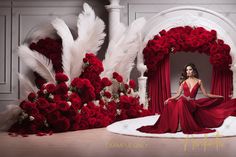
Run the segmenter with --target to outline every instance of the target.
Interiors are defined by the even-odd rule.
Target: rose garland
[[[51,132],[59,132],[104,127],[116,121],[130,118],[143,117],[141,116],[151,115],[149,111],[143,108],[143,105],[139,103],[139,98],[137,92],[134,92],[135,86],[135,82],[132,80],[127,84],[123,82],[123,77],[114,71],[112,80],[105,78],[100,78],[99,74],[103,71],[103,67],[102,63],[95,55],[88,53],[85,55],[82,74],[78,77],[72,80],[71,84],[67,83],[69,77],[62,73],[61,63],[55,60],[61,60],[61,41],[48,38],[39,40],[39,42],[31,44],[30,48],[36,50],[52,60],[56,72],[55,79],[57,83],[56,84],[46,83],[46,81],[37,74],[36,83],[38,83],[39,91],[36,93],[30,93],[27,99],[20,103],[20,108],[22,109],[22,113],[18,121],[10,129],[10,135],[20,134],[24,136],[28,134],[36,134],[40,136],[53,133]],[[113,85],[118,85],[118,89],[115,91],[110,91],[109,88]],[[49,53],[53,51],[53,55]]]
[[[193,52],[197,51],[200,53],[204,53],[210,56],[210,62],[215,69],[221,70],[228,69],[232,61],[230,54],[230,49],[229,45],[225,44],[223,40],[217,39],[217,34],[215,30],[208,31],[202,27],[194,27],[187,26],[183,27],[179,27],[171,28],[169,31],[163,30],[157,35],[155,35],[153,39],[148,41],[147,46],[143,49],[144,59],[144,64],[147,65],[149,75],[150,74],[155,71],[158,65],[163,58],[171,53],[175,53],[181,51],[189,52]]]

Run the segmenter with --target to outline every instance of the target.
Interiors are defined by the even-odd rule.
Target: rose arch
[[[143,31],[144,39],[143,52],[139,53],[138,66],[142,64],[146,65],[147,69],[146,73],[148,77],[148,95],[151,101],[150,102],[149,107],[151,107],[153,112],[161,113],[163,108],[163,101],[170,96],[170,85],[169,62],[169,54],[182,51],[203,53],[209,55],[210,57],[209,61],[213,68],[211,90],[212,93],[224,95],[226,101],[232,97],[235,97],[235,86],[233,86],[235,79],[235,56],[235,42],[236,28],[233,23],[223,16],[215,12],[203,8],[195,7],[178,7],[166,10],[158,14],[149,20]],[[144,72],[140,70],[142,74]]]

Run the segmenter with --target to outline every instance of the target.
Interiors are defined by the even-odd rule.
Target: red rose
[[[112,101],[113,102],[109,102],[108,106],[107,104],[107,109],[108,113],[107,113],[109,117],[110,117],[114,118],[116,115],[116,103]]]
[[[116,72],[113,72],[113,78],[116,79],[118,75],[119,76],[120,75]]]
[[[166,31],[164,30],[163,30],[158,33],[162,36],[166,35]]]
[[[151,113],[149,110],[143,109],[142,109],[140,113],[140,117],[148,116],[152,114]]]
[[[78,114],[74,117],[73,121],[74,119],[75,123],[79,123],[81,121],[82,117],[80,114]]]
[[[121,83],[122,81],[123,83],[123,79],[122,76],[118,75],[116,78],[117,81]]]
[[[55,75],[56,81],[58,81],[60,83],[61,82],[65,82],[69,80],[67,76],[63,73],[56,73],[56,77]]]
[[[72,104],[72,107],[73,105],[76,109],[80,109],[82,104],[80,97],[75,97],[77,98],[71,98],[71,100],[70,100]]]
[[[136,84],[134,80],[130,80],[129,82],[129,86],[133,89],[135,88]]]
[[[20,106],[23,110],[27,109],[36,108],[36,104],[31,102],[26,101],[22,101],[20,104]]]
[[[127,116],[130,118],[135,118],[139,116],[139,114],[138,110],[137,110],[134,108],[130,108],[127,112]]]
[[[102,88],[104,88],[104,87],[112,85],[112,83],[107,77],[103,77],[105,78],[102,78],[101,82],[102,84]]]
[[[59,83],[56,87],[55,93],[58,94],[63,95],[67,94],[68,90],[69,90],[68,87],[65,82],[60,82],[62,83]]]
[[[55,89],[56,91],[56,86],[53,84],[47,84],[46,87],[45,87],[48,93],[54,93]]]
[[[83,107],[82,107],[81,111],[81,115],[85,118],[91,117],[90,116],[91,113],[90,110],[87,106],[85,106]]]
[[[89,117],[88,122],[91,128],[93,128],[97,120],[95,119],[97,118],[90,118]]]
[[[29,123],[28,130],[29,128],[28,132],[34,134],[38,132],[38,126],[36,124],[32,123],[30,125]]]
[[[52,112],[56,110],[57,108],[57,104],[55,103],[50,103],[50,106],[49,104],[48,108],[45,109],[45,113],[47,114]]]
[[[102,62],[92,53],[86,53],[85,58],[82,60],[87,63],[88,63],[88,66],[85,67],[83,73],[80,75],[84,75],[86,73],[93,73],[97,75],[98,75],[104,70],[103,67]]]
[[[84,103],[94,100],[96,95],[95,96],[94,88],[88,79],[75,78],[72,82],[71,84],[73,88],[74,87],[76,92],[77,92],[80,97],[82,101],[82,103]]]
[[[26,101],[22,101],[24,102],[21,102],[20,106],[26,113],[31,115],[34,114],[38,114],[39,112],[40,111],[36,108],[36,104],[31,102]]]
[[[42,85],[46,83],[46,80],[40,77],[38,77],[35,79],[35,83],[38,89],[39,89],[43,86]]]
[[[128,118],[128,117],[125,112],[126,111],[122,111],[120,115],[118,117],[117,115],[117,120],[123,120]]]
[[[32,92],[28,95],[28,100],[32,102],[35,101],[36,97],[36,94]]]
[[[73,123],[72,125],[71,123],[71,127],[70,130],[75,131],[80,129],[80,127],[78,123]]]
[[[95,128],[99,128],[103,127],[102,120],[98,119],[97,119],[94,125]]]
[[[70,108],[69,104],[65,101],[60,101],[57,105],[58,109],[62,111],[66,111]]]
[[[40,127],[44,126],[44,122],[46,119],[44,116],[38,113],[39,114],[35,114],[31,115],[34,117],[33,123]]]
[[[50,103],[44,98],[40,98],[36,101],[37,107],[39,110],[43,110],[49,107]]]
[[[83,120],[81,120],[79,124],[80,130],[87,129],[89,128],[89,125],[87,121]]]
[[[128,84],[124,84],[125,89],[127,90],[129,87],[129,85]]]
[[[64,117],[60,118],[62,119],[59,119],[52,124],[53,128],[55,131],[56,132],[61,132],[69,130],[70,126],[70,120]]]
[[[111,98],[111,96],[112,96],[110,92],[104,92],[104,96],[108,97],[106,98]]]
[[[112,120],[108,117],[107,116],[105,117],[101,120],[102,126],[103,127],[105,127],[112,123]]]
[[[59,111],[55,111],[47,115],[47,119],[49,123],[53,123],[59,119],[61,119],[62,116],[60,112]]]
[[[88,60],[87,58],[83,58],[83,62],[85,63],[89,61]]]

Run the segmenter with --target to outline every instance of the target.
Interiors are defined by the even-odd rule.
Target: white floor
[[[236,136],[236,117],[228,117],[224,122],[222,126],[218,128],[216,128],[216,132],[207,134],[194,134],[188,135],[184,134],[181,132],[175,133],[155,134],[143,133],[136,130],[138,128],[142,126],[149,125],[154,125],[157,120],[159,116],[160,115],[153,115],[155,116],[150,116],[132,119],[125,120],[114,123],[108,126],[107,129],[108,131],[119,134],[135,136],[151,137],[155,137],[174,138],[190,138],[188,137],[195,138],[215,137],[223,137],[232,136]]]

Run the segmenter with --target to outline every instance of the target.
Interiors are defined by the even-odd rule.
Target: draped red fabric
[[[220,127],[223,123],[225,119],[233,113],[236,109],[236,99],[232,99],[226,102],[222,103],[223,99],[221,98],[207,98],[195,99],[196,96],[200,87],[199,83],[195,84],[191,91],[189,87],[186,82],[182,84],[183,91],[183,95],[177,100],[172,100],[168,101],[168,103],[164,108],[162,113],[154,125],[143,126],[137,129],[142,132],[151,133],[176,133],[178,130],[178,126],[180,122],[181,131],[185,134],[193,134],[206,133],[215,132],[215,129],[208,129],[213,128]],[[194,99],[187,99],[187,97]]]
[[[232,92],[233,88],[232,81],[233,80],[232,76],[233,74],[231,70],[230,69],[222,71],[216,70],[218,69],[213,69],[212,74],[212,78],[211,93],[224,96],[225,99],[224,100],[225,102],[231,99]]]
[[[148,87],[150,102],[150,110],[154,113],[158,113],[158,114],[162,113],[164,106],[164,101],[171,96],[170,79],[170,70],[169,55],[168,55],[161,61],[156,71],[152,76],[148,77]]]

